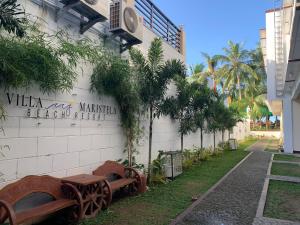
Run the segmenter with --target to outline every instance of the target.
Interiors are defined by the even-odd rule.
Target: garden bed
[[[273,162],[271,172],[272,175],[288,176],[293,177],[300,177],[300,165],[294,164],[279,163]]]
[[[266,204],[264,214],[265,217],[287,220],[295,221],[300,222],[300,210],[299,206],[300,198],[300,184],[293,183],[281,181],[277,181],[271,180],[269,186]]]

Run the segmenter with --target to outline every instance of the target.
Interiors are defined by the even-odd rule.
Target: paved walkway
[[[249,149],[249,151],[253,151],[252,155],[251,155],[216,187],[216,188],[201,200],[193,204],[193,208],[188,209],[183,217],[173,223],[177,225],[251,225],[255,217],[258,204],[260,198],[268,168],[269,163],[271,159],[271,154],[263,151],[267,144],[263,142],[258,142]]]

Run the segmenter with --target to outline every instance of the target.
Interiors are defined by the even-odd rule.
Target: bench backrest
[[[43,193],[48,194],[54,198],[55,199],[60,199],[64,198],[64,196],[61,189],[61,183],[60,179],[49,176],[27,176],[16,182],[8,185],[1,190],[0,191],[0,199],[5,201],[9,203],[14,206],[17,202],[21,200],[27,196],[34,193]]]
[[[121,177],[121,178],[125,178],[125,167],[121,164],[114,161],[106,161],[103,165],[99,167],[94,171],[93,172],[94,175],[103,176],[108,177],[112,175],[117,175]]]

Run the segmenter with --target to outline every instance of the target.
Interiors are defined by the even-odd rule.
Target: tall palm
[[[25,12],[20,9],[20,4],[17,3],[17,0],[0,0],[0,28],[4,28],[7,32],[16,34],[19,37],[23,37],[25,33],[24,25],[26,21],[27,20],[23,17],[24,13]]]
[[[159,117],[160,111],[160,107],[163,103],[168,84],[175,75],[185,74],[185,67],[181,61],[177,60],[173,60],[165,62],[163,53],[162,40],[156,37],[151,43],[148,53],[147,57],[143,55],[141,51],[136,48],[130,49],[130,56],[135,69],[136,69],[137,76],[140,96],[141,100],[147,109],[149,109],[149,141],[148,172],[148,176],[147,178],[149,183],[151,179],[152,145],[153,123],[155,118]]]
[[[253,77],[256,79],[258,79],[256,72],[248,63],[249,57],[249,52],[242,47],[239,43],[234,43],[230,40],[227,48],[224,48],[225,55],[219,56],[220,59],[224,64],[222,68],[222,77],[225,81],[224,87],[230,90],[234,90],[239,92],[237,93],[239,101],[242,100],[242,86],[246,86],[250,82],[250,78]]]
[[[161,109],[162,113],[166,115],[170,115],[171,119],[178,120],[179,122],[179,128],[178,132],[180,133],[181,141],[181,152],[183,152],[183,145],[184,145],[183,141],[184,135],[188,134],[194,130],[193,115],[193,96],[195,91],[195,87],[194,83],[189,83],[184,75],[178,75],[174,80],[177,88],[177,92],[176,96],[167,97],[163,104],[162,103]]]
[[[204,57],[207,68],[207,70],[203,72],[203,75],[206,77],[210,77],[213,81],[213,89],[216,93],[217,87],[216,78],[218,73],[217,68],[219,61],[220,57],[218,55],[212,56],[211,56],[206,53],[202,53],[203,58]]]

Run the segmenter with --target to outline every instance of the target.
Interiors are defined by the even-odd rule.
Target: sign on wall
[[[64,119],[95,120],[99,121],[105,119],[105,115],[116,115],[117,111],[116,107],[108,105],[104,105],[92,103],[84,102],[75,103],[70,103],[52,102],[46,101],[39,97],[28,95],[30,96],[23,95],[16,93],[6,92],[6,100],[8,105],[17,107],[23,110],[25,117],[30,118],[53,119]]]

